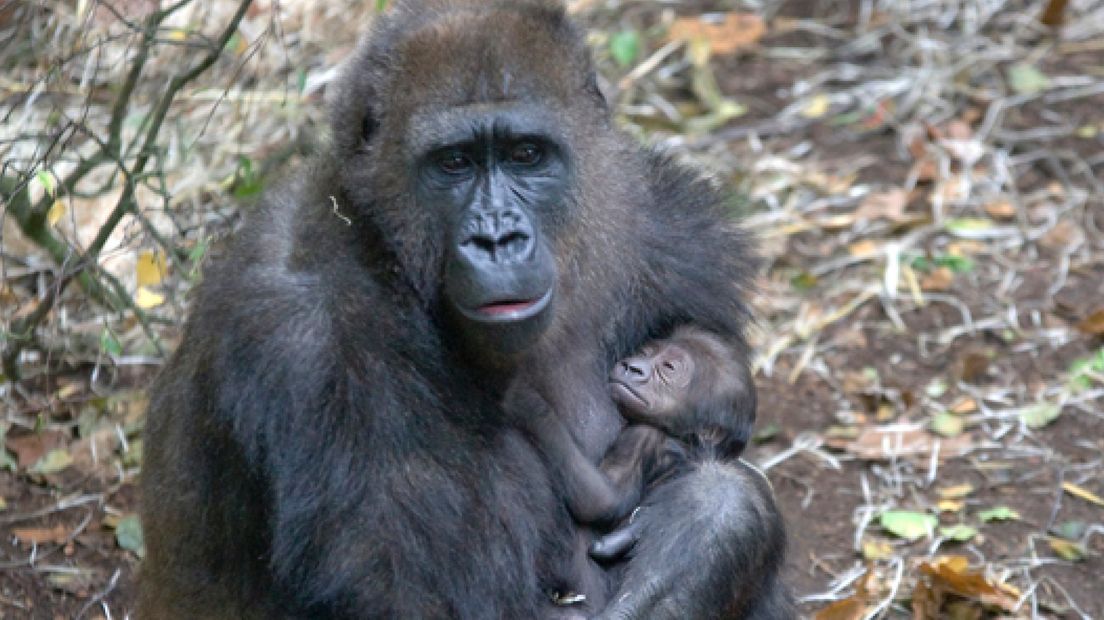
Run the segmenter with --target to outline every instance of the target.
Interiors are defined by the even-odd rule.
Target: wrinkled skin
[[[645,153],[613,129],[581,34],[556,3],[539,0],[421,0],[396,3],[348,62],[332,98],[331,146],[290,182],[267,196],[223,255],[209,266],[195,297],[181,345],[152,390],[141,491],[148,554],[143,566],[138,615],[143,618],[462,618],[568,617],[594,611],[551,606],[549,595],[580,575],[598,602],[611,592],[611,618],[788,617],[778,573],[782,523],[759,477],[729,463],[710,462],[645,496],[639,539],[624,567],[607,570],[586,557],[591,533],[572,519],[549,463],[514,421],[508,390],[539,396],[577,442],[584,457],[596,463],[621,431],[623,420],[609,396],[605,375],[614,362],[679,325],[692,324],[726,339],[745,358],[743,284],[753,268],[746,240],[725,218],[724,197],[695,174],[661,155]]]

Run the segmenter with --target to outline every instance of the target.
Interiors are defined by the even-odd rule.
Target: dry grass
[[[571,8],[595,25],[592,41],[623,126],[650,142],[679,150],[739,190],[733,204],[760,238],[768,266],[760,282],[758,344],[764,441],[753,454],[769,470],[795,536],[792,573],[806,612],[837,618],[948,614],[1086,618],[1104,616],[1104,596],[1087,581],[1104,569],[1104,509],[1078,490],[1104,496],[1104,344],[1104,112],[1104,4],[1071,0],[1059,30],[1039,23],[1046,3],[1002,0],[676,3],[578,0]],[[10,503],[5,525],[43,524],[92,504],[91,526],[133,512],[131,485],[141,459],[126,455],[141,426],[141,389],[175,341],[199,261],[235,224],[237,207],[317,144],[323,129],[323,91],[373,10],[371,4],[306,1],[253,5],[216,64],[178,93],[162,130],[154,163],[137,181],[136,206],[115,229],[90,271],[115,277],[137,306],[106,312],[76,286],[63,289],[18,357],[22,380],[0,383],[8,436],[56,431],[69,451],[96,428],[118,429],[108,469],[75,479],[30,474],[31,463],[18,463],[2,491]],[[5,174],[28,181],[32,202],[42,199],[111,133],[112,103],[140,36],[103,3],[44,3],[0,9],[0,152]],[[57,609],[126,610],[133,560],[117,549],[40,561],[37,550],[3,549],[15,608],[48,591]],[[196,59],[237,5],[229,0],[195,0],[168,19],[120,129],[121,144],[133,146],[171,76]],[[21,234],[7,215],[0,243],[0,322],[8,328],[35,311],[73,268]],[[64,195],[51,230],[73,256],[84,256],[123,191],[117,166],[108,161]],[[940,525],[969,524],[978,533],[961,543],[937,529],[911,542],[890,535],[882,516],[893,508],[938,516]],[[81,567],[84,560],[98,570],[84,589],[59,586],[48,576]],[[976,589],[962,592],[967,573],[937,562],[950,554],[969,556]],[[82,515],[64,521],[72,534],[43,549],[64,550],[91,524]],[[166,258],[156,278],[142,277],[142,252]],[[1020,518],[1004,522],[981,518],[986,508],[1014,507]],[[129,0],[117,12],[135,21],[153,6]],[[735,10],[749,14],[721,29],[713,13]],[[948,497],[945,489],[967,480],[972,486],[963,498]],[[807,509],[844,516],[842,521],[820,523]],[[698,36],[668,37],[696,21]],[[140,298],[141,286],[164,299]],[[124,167],[141,154],[126,150]]]

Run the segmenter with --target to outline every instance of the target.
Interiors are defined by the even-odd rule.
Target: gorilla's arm
[[[143,523],[149,537],[139,609],[143,618],[525,617],[536,612],[539,591],[532,538],[540,532],[552,501],[540,461],[520,436],[498,433],[495,445],[471,430],[475,406],[491,411],[493,404],[466,397],[444,405],[441,388],[426,381],[435,372],[430,354],[409,352],[431,333],[410,313],[393,312],[408,324],[380,324],[381,316],[363,310],[383,303],[347,265],[348,282],[322,284],[306,274],[273,273],[237,263],[209,271],[182,346],[162,375],[145,439],[151,455],[143,476]],[[441,558],[457,558],[446,567]]]
[[[779,579],[785,543],[782,521],[769,486],[762,474],[740,460],[726,463],[709,461],[698,464],[692,471],[651,491],[629,527],[614,534],[637,539],[623,580],[611,603],[599,617],[603,620],[646,619],[650,620],[711,619],[789,620],[796,617],[787,591]],[[599,541],[612,546],[627,546],[626,540]]]

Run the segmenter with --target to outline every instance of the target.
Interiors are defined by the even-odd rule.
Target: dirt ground
[[[747,226],[759,236],[765,264],[756,299],[760,319],[754,330],[760,399],[757,441],[747,456],[767,470],[790,535],[787,575],[805,617],[1104,618],[1104,322],[1104,9],[1092,2],[1072,2],[1059,34],[1035,24],[1043,3],[994,3],[773,2],[738,29],[704,32],[714,47],[703,63],[683,48],[661,57],[673,22],[748,9],[736,3],[579,3],[595,27],[594,42],[625,126],[686,154],[736,189]],[[5,388],[7,469],[0,472],[0,618],[124,618],[132,606],[139,558],[126,524],[135,512],[145,387],[157,363],[109,364],[103,356],[45,356],[28,363],[37,370]],[[606,53],[613,32],[642,32],[642,50],[621,67]],[[895,510],[930,524],[926,532],[905,536],[885,520]],[[6,290],[18,295],[38,285],[25,276],[9,278]],[[166,314],[165,343],[178,336],[179,314]],[[722,118],[717,98],[741,103],[741,113]],[[939,569],[957,556],[968,558],[968,568]],[[73,463],[47,464],[55,449],[66,453]]]

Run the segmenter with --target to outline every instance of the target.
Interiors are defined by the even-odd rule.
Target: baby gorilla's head
[[[668,338],[648,343],[640,352],[617,363],[610,375],[611,395],[627,420],[659,427],[676,437],[703,439],[702,435],[716,435],[713,439],[723,442],[737,441],[736,451],[742,450],[754,420],[755,394],[751,376],[736,348],[719,337],[698,328],[688,326],[679,328]]]

